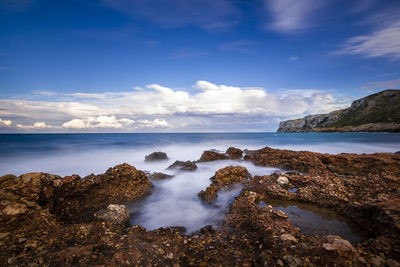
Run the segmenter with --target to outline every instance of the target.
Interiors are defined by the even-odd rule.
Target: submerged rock
[[[129,212],[126,206],[122,205],[114,204],[110,204],[106,209],[102,209],[95,213],[94,216],[99,219],[102,220],[110,222],[115,224],[120,225],[126,226],[129,225],[130,217]]]
[[[233,160],[237,159],[241,159],[243,156],[243,151],[237,148],[233,147],[229,147],[226,151],[226,153],[229,157],[229,158]]]
[[[154,180],[161,180],[169,178],[171,178],[174,176],[172,175],[171,175],[159,172],[154,172],[156,173],[152,173],[147,175],[149,179]]]
[[[177,169],[185,171],[193,171],[197,169],[197,165],[194,162],[190,161],[179,161],[177,160],[171,165],[166,169]]]
[[[167,160],[168,158],[167,154],[164,152],[154,152],[146,156],[145,157],[145,161],[152,161]]]
[[[241,166],[229,166],[219,170],[215,174],[211,179],[212,184],[205,189],[207,190],[202,190],[198,195],[203,201],[211,202],[217,198],[218,191],[229,186],[240,183],[250,178],[251,176],[247,170],[247,169]]]
[[[204,151],[199,160],[199,162],[205,162],[219,160],[224,160],[229,159],[227,155],[222,153],[219,153],[214,151],[208,150],[210,151]]]

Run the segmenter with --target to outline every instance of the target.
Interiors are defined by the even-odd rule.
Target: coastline
[[[373,261],[379,261],[383,264],[396,264],[400,259],[400,193],[400,156],[388,153],[331,155],[312,152],[283,150],[266,147],[258,150],[246,151],[243,160],[259,165],[286,169],[287,173],[258,176],[242,181],[243,188],[240,194],[233,202],[221,229],[213,229],[206,226],[196,233],[184,234],[184,229],[178,226],[149,231],[138,225],[122,225],[100,220],[93,214],[111,204],[124,204],[151,194],[151,183],[143,172],[127,164],[118,165],[99,175],[90,175],[84,178],[77,176],[62,177],[44,173],[26,174],[19,177],[8,175],[1,177],[1,247],[0,262],[16,265],[100,265],[146,265],[151,264],[174,265],[259,265],[267,262],[274,264],[321,265],[353,263],[361,265]],[[258,203],[270,200],[282,200],[297,201],[331,209],[346,217],[359,227],[371,234],[361,243],[353,244],[339,237],[327,236],[320,237],[305,235],[290,222],[287,215],[269,206],[261,207]],[[229,173],[223,179],[228,187],[233,180]],[[216,151],[215,158],[208,156],[207,161],[222,158]],[[277,181],[282,176],[287,179],[287,183],[281,184]],[[290,192],[289,188],[296,188],[297,192]]]

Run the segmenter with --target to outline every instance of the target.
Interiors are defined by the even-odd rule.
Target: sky
[[[276,131],[280,121],[346,108],[356,99],[389,88],[400,88],[400,1],[377,0],[121,0],[0,0],[0,133],[81,132],[261,132]]]

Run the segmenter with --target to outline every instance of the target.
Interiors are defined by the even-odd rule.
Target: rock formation
[[[339,110],[326,114],[310,115],[303,118],[285,121],[282,121],[279,126],[278,132],[328,132],[332,131],[355,132],[400,132],[400,90],[386,90],[364,97],[353,102],[349,108]]]
[[[164,152],[154,152],[146,156],[145,157],[145,161],[152,161],[167,160],[168,158],[167,154]]]

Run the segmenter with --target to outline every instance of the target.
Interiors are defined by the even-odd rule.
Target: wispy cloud
[[[323,113],[345,107],[351,102],[339,99],[321,90],[286,90],[283,94],[279,95],[268,93],[266,89],[261,87],[242,87],[216,84],[206,81],[199,81],[191,88],[197,90],[182,90],[170,88],[157,84],[151,84],[141,90],[122,92],[57,94],[53,95],[51,101],[33,101],[9,99],[0,100],[0,118],[14,118],[15,123],[19,125],[15,129],[43,131],[49,130],[70,131],[133,130],[158,130],[162,129],[181,130],[193,130],[184,127],[197,127],[206,125],[213,129],[237,129],[237,123],[245,125],[250,121],[255,124],[264,121],[270,121],[277,117],[282,118],[300,116],[312,113]],[[71,98],[71,101],[65,101],[65,95]],[[223,125],[220,117],[224,118]]]
[[[359,55],[368,58],[384,57],[392,60],[400,60],[400,17],[398,16],[400,9],[395,9],[397,10],[378,14],[374,16],[369,20],[369,24],[373,24],[376,29],[369,34],[356,36],[349,39],[343,44],[341,49],[333,53],[336,54]]]
[[[256,46],[260,44],[259,42],[244,40],[237,40],[239,41],[228,42],[220,44],[219,47],[222,50],[227,51],[231,51],[246,52],[250,51]]]
[[[229,28],[237,22],[237,16],[239,12],[238,8],[234,5],[233,1],[225,0],[196,0],[192,1],[182,0],[171,0],[167,1],[163,0],[138,0],[134,1],[126,0],[101,0],[105,5],[136,18],[141,19],[145,18],[158,25],[164,27],[178,27],[192,25],[209,30],[219,30]]]
[[[291,61],[294,61],[299,60],[299,57],[293,56],[294,57],[289,57],[290,62]]]
[[[313,27],[315,22],[316,21],[311,20],[316,17],[316,12],[326,5],[330,1],[312,0],[264,0],[268,11],[271,17],[272,18],[268,28],[283,33],[295,33]]]
[[[369,82],[365,84],[358,89],[362,90],[366,90],[370,91],[382,89],[396,89],[400,88],[400,79],[391,79],[393,80],[377,81],[373,82]]]

